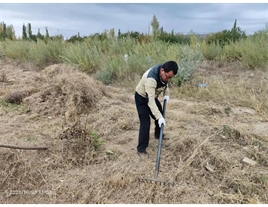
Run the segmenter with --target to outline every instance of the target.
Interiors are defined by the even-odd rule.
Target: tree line
[[[181,33],[174,33],[174,29],[170,32],[165,32],[163,26],[161,28],[156,15],[154,15],[149,25],[148,32],[144,34],[136,31],[130,31],[123,34],[119,29],[116,36],[114,29],[106,30],[104,32],[100,33],[91,34],[87,36],[81,37],[79,33],[70,37],[71,38],[64,40],[67,42],[72,42],[70,43],[78,42],[82,42],[86,38],[96,38],[102,41],[103,40],[111,38],[123,38],[128,37],[136,39],[139,43],[145,43],[154,40],[158,40],[169,43],[190,44],[191,39],[191,35],[194,34],[192,31],[185,35]],[[29,22],[27,25],[23,24],[22,29],[22,38],[16,38],[14,29],[12,25],[7,26],[3,21],[0,25],[0,40],[3,41],[7,39],[12,40],[36,41],[39,40],[47,41],[48,39],[55,40],[60,40],[64,41],[63,35],[50,36],[47,26],[45,29],[45,35],[41,35],[39,28],[37,34],[32,33],[31,25]],[[247,38],[246,33],[241,28],[237,26],[237,20],[235,20],[233,27],[229,30],[225,30],[215,33],[207,34],[203,36],[196,34],[200,39],[205,39],[208,44],[214,43],[218,44],[223,47],[225,44],[229,44],[231,42],[235,42],[243,38]]]

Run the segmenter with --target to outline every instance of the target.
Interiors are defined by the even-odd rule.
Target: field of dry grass
[[[174,185],[160,185],[138,181],[142,177],[154,178],[158,142],[151,136],[147,157],[137,156],[136,149],[138,136],[139,122],[134,102],[134,84],[127,87],[105,86],[74,68],[62,64],[50,66],[41,71],[32,70],[30,66],[3,60],[0,63],[0,116],[1,122],[0,163],[0,202],[5,204],[32,203],[63,203],[120,204],[125,203],[138,204],[142,203],[165,204],[211,204],[268,203],[268,129],[267,72],[259,71],[242,71],[235,65],[226,65],[220,66],[210,63],[204,63],[195,73],[191,81],[179,88],[171,87],[171,98],[167,106],[165,132],[171,139],[163,141],[159,179],[174,182]],[[3,147],[8,145],[23,147],[49,147],[45,150],[28,150]],[[196,83],[207,83],[205,88],[196,87]]]

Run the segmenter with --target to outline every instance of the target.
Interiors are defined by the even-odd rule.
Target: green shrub
[[[241,60],[241,64],[247,69],[267,69],[268,59],[268,43],[267,45],[268,39],[268,35],[264,33],[257,36],[254,36],[247,39],[239,42],[239,48],[241,48],[241,53],[242,55]]]
[[[179,86],[181,86],[182,83],[189,80],[194,72],[202,62],[204,57],[203,57],[200,46],[198,44],[196,47],[184,46],[181,47],[180,50],[179,66],[180,68],[177,75],[176,75],[174,79],[172,79],[172,83],[174,83]]]
[[[209,44],[216,43],[220,45],[222,47],[229,44],[233,42],[233,43],[239,41],[240,39],[244,39],[247,37],[245,31],[241,30],[241,28],[236,26],[237,22],[237,20],[235,20],[233,27],[231,30],[223,30],[223,31],[208,35],[207,39],[207,43]]]
[[[242,56],[241,47],[240,48],[239,44],[235,43],[230,43],[229,45],[225,45],[220,52],[220,58],[221,56],[220,60],[223,61],[232,62],[236,61],[240,61]]]
[[[41,68],[48,65],[63,62],[68,64],[77,65],[83,71],[94,76],[97,79],[109,84],[127,81],[136,81],[135,78],[140,76],[148,69],[156,64],[171,60],[177,61],[180,67],[179,72],[171,82],[179,86],[185,81],[189,80],[191,76],[203,59],[221,61],[238,61],[247,69],[267,68],[268,56],[268,47],[266,43],[268,40],[267,29],[258,32],[251,36],[246,38],[244,32],[237,26],[235,21],[234,27],[229,32],[228,30],[208,36],[207,39],[200,43],[200,38],[192,32],[185,36],[178,34],[169,34],[165,32],[160,33],[159,39],[154,39],[147,35],[142,35],[134,32],[128,35],[121,35],[119,39],[113,35],[102,34],[106,38],[101,38],[97,35],[83,38],[83,41],[65,42],[60,39],[49,39],[45,41],[38,39],[36,42],[32,41],[12,41],[8,40],[0,42],[0,46],[1,54],[9,58],[13,58],[33,63],[37,66]],[[128,59],[124,58],[127,53]],[[172,41],[167,40],[171,37]]]
[[[58,40],[49,40],[47,44],[44,41],[40,40],[36,41],[38,42],[30,41],[15,41],[6,40],[6,41],[1,43],[0,48],[2,50],[6,57],[34,63],[36,66],[40,67],[44,67],[48,63],[59,63],[60,61],[59,57],[62,51],[63,47],[64,46],[62,42]]]
[[[57,63],[61,63],[60,56],[61,55],[64,48],[64,44],[59,40],[47,40],[47,43],[41,40],[37,40],[37,42],[32,42],[28,43],[31,44],[30,51],[30,53],[28,57],[28,60],[32,62],[38,66],[42,68],[48,65],[49,64],[53,63],[53,64]]]
[[[78,65],[81,69],[83,71],[87,73],[91,73],[95,71],[101,67],[102,60],[101,55],[96,46],[97,45],[91,45],[90,42],[84,40],[83,42],[78,42],[66,44],[62,53],[60,57],[63,62],[67,64],[76,65]]]
[[[222,48],[221,47],[219,44],[220,43],[215,43],[207,44],[204,40],[201,45],[201,48],[202,54],[206,60],[218,60],[220,56]]]
[[[2,48],[0,48],[3,54],[7,57],[13,59],[17,59],[25,61],[29,60],[29,59],[31,44],[30,42],[22,41],[16,41],[6,40],[2,42],[1,41],[0,47]]]

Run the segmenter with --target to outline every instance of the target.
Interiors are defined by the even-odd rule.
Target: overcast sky
[[[45,29],[47,26],[50,36],[61,34],[66,38],[68,38],[79,33],[81,37],[96,33],[102,33],[105,29],[109,30],[114,28],[116,35],[119,29],[123,33],[129,31],[136,31],[146,33],[154,14],[165,31],[171,32],[173,28],[175,33],[181,33],[186,34],[191,31],[203,34],[221,31],[225,29],[231,29],[236,18],[237,20],[237,25],[248,34],[253,34],[254,32],[265,28],[265,23],[268,23],[268,4],[262,3],[255,4],[243,3],[228,3],[224,4],[220,3],[160,3],[69,3],[36,3],[0,3],[0,20],[8,26],[12,24],[15,30],[16,36],[22,36],[22,26],[31,23],[32,31],[36,35],[39,27],[41,34],[45,35]]]

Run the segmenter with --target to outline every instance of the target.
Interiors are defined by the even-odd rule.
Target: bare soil
[[[107,203],[111,204],[132,203],[176,204],[233,203],[268,203],[268,124],[267,119],[251,108],[242,107],[238,105],[227,110],[225,106],[210,100],[200,101],[192,98],[180,99],[172,97],[167,105],[165,134],[171,139],[163,141],[158,179],[173,182],[175,185],[161,185],[149,182],[140,182],[139,177],[154,178],[158,141],[153,138],[153,119],[151,123],[151,137],[147,156],[139,156],[136,151],[139,123],[134,101],[134,92],[124,88],[104,85],[94,80],[89,76],[80,72],[75,68],[61,64],[50,66],[41,71],[32,70],[29,66],[8,61],[0,61],[0,145],[26,147],[48,147],[48,150],[31,150],[0,147],[0,203],[12,204],[31,203],[92,203]],[[196,75],[214,77],[226,77],[237,72],[222,68],[219,72],[206,66],[197,70]],[[241,161],[246,157],[257,163],[254,165]],[[12,104],[3,100],[9,100]]]

